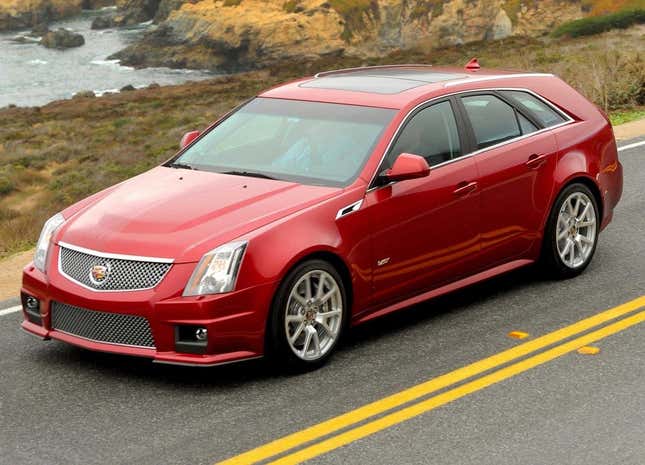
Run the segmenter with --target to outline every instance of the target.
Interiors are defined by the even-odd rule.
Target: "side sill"
[[[453,292],[468,286],[534,263],[534,260],[522,259],[506,263],[457,281],[423,293],[394,304],[379,310],[361,316],[352,322],[352,326],[356,326],[376,318],[442,295]]]

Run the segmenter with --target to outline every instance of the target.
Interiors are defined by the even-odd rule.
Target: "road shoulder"
[[[614,133],[616,138],[618,142],[624,141],[635,138],[645,135],[645,119],[638,120],[616,126],[614,128]]]
[[[22,270],[26,264],[32,260],[33,256],[33,250],[30,250],[12,255],[0,261],[0,309],[13,305],[15,305],[15,301],[19,295]]]

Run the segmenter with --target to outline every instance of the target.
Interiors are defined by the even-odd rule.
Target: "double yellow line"
[[[645,321],[645,311],[635,312],[645,306],[645,295],[636,299],[535,339],[453,371],[300,431],[276,440],[216,464],[221,465],[248,465],[262,462],[311,443],[305,447],[290,453],[270,462],[271,465],[288,465],[300,463],[412,418],[552,360],[565,354]],[[486,372],[495,368],[499,369],[476,379],[363,424],[349,428],[368,419],[427,396],[437,391]],[[621,317],[618,321],[563,343],[563,341]],[[510,365],[506,364],[557,343],[561,344]]]

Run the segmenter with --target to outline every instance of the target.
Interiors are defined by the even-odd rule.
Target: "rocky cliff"
[[[0,29],[24,27],[70,15],[97,4],[116,3],[119,11],[109,17],[99,18],[94,26],[98,28],[130,25],[153,19],[158,26],[141,40],[113,57],[133,66],[164,66],[213,69],[228,71],[257,68],[284,60],[304,60],[320,56],[372,56],[413,47],[432,48],[481,40],[502,38],[512,35],[539,35],[547,32],[559,23],[645,0],[316,0],[0,0]]]
[[[27,29],[42,24],[46,24],[52,21],[69,17],[80,13],[82,9],[95,9],[100,7],[114,4],[115,0],[0,0],[0,31]]]
[[[312,56],[331,55],[374,56],[400,49],[423,47],[432,48],[481,40],[502,38],[512,35],[538,35],[548,32],[557,24],[589,14],[594,9],[594,1],[586,0],[190,0],[160,0],[157,12],[149,14],[160,26],[137,43],[114,56],[128,64],[138,66],[166,65],[176,67],[220,69],[226,71],[255,68],[282,60],[305,60]],[[120,0],[126,2],[144,0]]]

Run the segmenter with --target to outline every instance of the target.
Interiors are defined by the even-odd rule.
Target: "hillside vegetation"
[[[614,29],[625,29],[637,24],[641,24],[645,23],[645,5],[642,9],[625,10],[600,16],[594,16],[571,21],[563,24],[555,29],[551,34],[555,37],[560,37],[564,36],[573,37],[577,37],[593,35]]]
[[[81,98],[56,102],[40,108],[11,108],[0,110],[0,256],[32,246],[45,219],[66,206],[90,194],[143,171],[170,157],[176,151],[181,135],[188,130],[203,128],[229,109],[263,89],[282,81],[327,69],[386,63],[422,63],[462,65],[475,55],[486,67],[505,67],[557,73],[597,103],[610,111],[645,105],[645,68],[641,51],[645,49],[643,26],[623,31],[616,31],[582,39],[561,39],[514,37],[492,42],[483,42],[431,51],[423,49],[396,52],[383,57],[369,59],[328,57],[309,60],[284,62],[264,70],[178,86],[148,89],[97,98]]]

